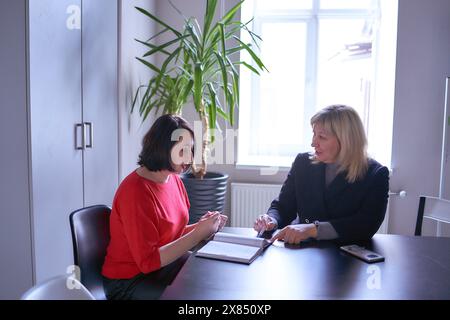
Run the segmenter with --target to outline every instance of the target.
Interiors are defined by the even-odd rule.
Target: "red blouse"
[[[102,271],[103,276],[112,279],[129,279],[140,273],[148,273],[162,268],[158,248],[179,238],[183,233],[188,221],[188,211],[190,204],[183,183],[177,174],[171,174],[167,183],[156,183],[140,176],[134,171],[123,180],[115,195],[110,220],[110,233],[111,237]]]

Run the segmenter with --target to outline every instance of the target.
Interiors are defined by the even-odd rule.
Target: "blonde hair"
[[[317,112],[311,119],[311,125],[318,124],[322,125],[325,129],[336,137],[340,145],[340,150],[337,158],[338,167],[338,172],[347,171],[346,180],[351,183],[361,178],[366,174],[368,166],[367,147],[367,139],[362,122],[358,114],[352,107],[344,105],[331,105]],[[318,161],[313,157],[313,160],[316,164]]]

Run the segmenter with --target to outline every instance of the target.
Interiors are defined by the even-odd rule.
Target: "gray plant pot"
[[[223,212],[226,196],[228,175],[226,174],[212,172],[208,172],[203,179],[197,179],[191,174],[182,174],[181,178],[185,186],[191,206],[189,212],[189,224],[194,223],[198,221],[202,215],[203,215],[208,211],[218,211]]]

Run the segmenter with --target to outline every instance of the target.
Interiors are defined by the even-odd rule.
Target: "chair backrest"
[[[50,279],[35,286],[30,289],[22,295],[21,299],[24,300],[95,300],[95,298],[79,281],[73,278],[68,275],[62,275]]]
[[[450,224],[450,201],[443,199],[434,197],[426,196],[420,196],[418,212],[415,231],[415,236],[421,236],[424,219],[428,219],[432,220],[436,222],[436,231],[435,236],[443,236],[442,228],[442,224]]]
[[[102,205],[97,205],[80,209],[70,214],[70,222],[72,237],[74,256],[74,262],[80,269],[80,275],[81,283],[93,294],[96,299],[101,300],[106,299],[103,287],[103,280],[101,275],[101,271],[110,237],[109,228],[109,221],[111,210],[109,207]]]

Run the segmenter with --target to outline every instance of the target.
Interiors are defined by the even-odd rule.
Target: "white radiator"
[[[261,214],[266,213],[273,199],[275,199],[279,194],[282,185],[262,184],[235,183],[231,183],[231,218],[230,225],[233,227],[252,227],[256,218]]]
[[[261,214],[266,213],[273,199],[275,199],[279,194],[282,185],[266,184],[231,183],[231,218],[230,225],[233,227],[252,227],[256,218]],[[385,218],[377,233],[388,234],[389,212],[389,202],[388,205]]]

